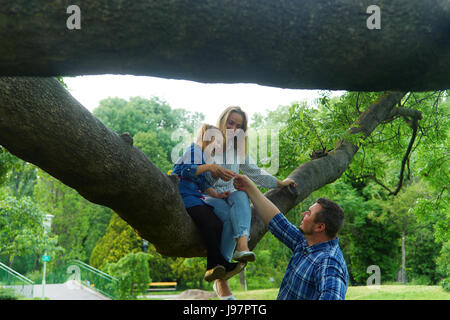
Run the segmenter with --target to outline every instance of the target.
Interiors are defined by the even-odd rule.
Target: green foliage
[[[44,244],[50,240],[44,235],[43,221],[44,213],[39,207],[35,205],[29,197],[23,197],[21,200],[11,196],[8,196],[0,200],[0,255],[7,255],[9,258],[9,264],[12,265],[15,256],[21,256],[40,252],[44,248]]]
[[[406,245],[407,260],[406,264],[408,273],[415,281],[424,282],[428,279],[435,284],[440,275],[449,274],[449,257],[448,242],[450,238],[450,211],[448,207],[448,190],[449,172],[448,159],[449,105],[448,91],[409,93],[402,101],[402,107],[421,111],[423,119],[419,121],[418,134],[406,164],[402,191],[394,197],[389,193],[397,187],[401,163],[411,138],[412,131],[407,118],[398,117],[377,127],[368,139],[362,140],[363,136],[351,137],[351,141],[360,147],[348,169],[339,180],[316,191],[304,202],[305,206],[320,195],[333,199],[344,208],[346,219],[344,227],[339,234],[340,244],[349,268],[352,281],[364,284],[368,276],[365,271],[370,264],[377,264],[381,267],[383,281],[393,280],[400,265],[400,233],[403,228],[407,232]],[[277,126],[280,130],[280,177],[285,177],[302,163],[310,160],[308,155],[314,150],[331,150],[339,139],[349,139],[348,131],[362,112],[371,104],[379,100],[383,93],[368,93],[348,92],[339,97],[331,98],[330,92],[323,92],[316,105],[296,104],[277,108],[280,115],[288,109],[289,115],[287,122],[273,120],[258,113],[252,117],[252,127]],[[296,218],[288,215],[293,223]],[[252,277],[248,271],[246,277]]]
[[[134,137],[134,145],[142,151],[143,151],[146,156],[164,173],[168,172],[169,170],[173,168],[173,164],[169,161],[167,156],[168,152],[159,144],[157,134],[154,132],[138,132]]]
[[[136,253],[142,251],[142,241],[131,226],[130,226],[116,214],[113,214],[103,237],[100,238],[92,252],[89,263],[93,267],[103,270],[103,269],[107,263],[115,263],[130,253]]]
[[[0,300],[19,300],[19,297],[13,289],[8,288],[4,288],[0,287]]]
[[[444,290],[448,292],[450,292],[450,277],[446,277],[448,278],[443,279],[440,283]]]
[[[129,253],[123,257],[116,263],[108,263],[104,269],[106,273],[110,274],[119,280],[119,293],[121,299],[135,299],[138,294],[143,294],[152,280],[149,276],[149,270],[148,261],[150,256],[142,252],[135,253]]]
[[[43,171],[39,169],[38,174],[39,178],[34,191],[35,199],[45,211],[50,212],[55,216],[52,222],[52,230],[54,234],[58,235],[59,243],[67,251],[63,258],[67,260],[78,259],[87,262],[98,240],[103,236],[113,211],[107,208],[92,203],[83,198],[74,190],[66,186]]]
[[[4,184],[6,181],[6,176],[9,171],[17,165],[17,158],[10,154],[7,150],[0,146],[0,186]]]
[[[204,119],[204,115],[200,113],[192,113],[182,109],[178,109],[172,110],[168,104],[156,97],[148,99],[137,97],[133,97],[128,101],[118,98],[108,98],[101,101],[99,106],[93,112],[106,126],[120,134],[124,132],[129,132],[134,139],[134,144],[144,152],[152,161],[157,166],[165,173],[172,168],[171,155],[171,151],[179,142],[171,140],[171,134],[177,129],[182,128],[193,134],[193,129],[198,127]]]

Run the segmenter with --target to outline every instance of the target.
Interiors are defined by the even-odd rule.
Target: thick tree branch
[[[89,201],[111,208],[143,237],[154,244],[162,254],[178,256],[202,255],[204,251],[194,225],[185,210],[176,185],[163,173],[138,149],[132,145],[132,139],[125,134],[120,136],[107,128],[65,90],[55,78],[0,78],[0,144],[13,154],[22,159],[38,166],[65,184],[73,188]]]
[[[203,256],[205,252],[192,221],[186,212],[175,182],[162,172],[138,149],[132,145],[132,139],[126,134],[118,135],[107,128],[87,110],[78,103],[60,84],[57,80],[48,78],[0,78],[0,144],[13,154],[38,166],[67,185],[78,191],[82,196],[91,201],[111,208],[133,227],[141,236],[153,243],[160,253],[172,256]],[[286,188],[273,190],[266,194],[277,205],[281,212],[287,212],[315,190],[338,179],[348,167],[359,147],[350,141],[341,140],[327,156],[303,164],[291,173],[290,177],[300,184],[293,193]],[[349,135],[362,133],[365,138],[385,119],[397,102],[405,94],[396,92],[385,95],[376,103],[368,107],[349,131]],[[250,246],[254,247],[267,230],[253,211]]]
[[[130,74],[199,81],[227,83],[246,82],[286,88],[305,88],[340,89],[360,91],[402,90],[424,91],[450,88],[450,5],[448,0],[377,0],[292,0],[212,0],[208,1],[188,0],[141,0],[125,1],[119,0],[75,1],[81,10],[81,30],[69,30],[66,25],[68,5],[75,4],[69,1],[25,0],[0,0],[0,76],[42,76],[104,74]],[[369,30],[367,8],[375,4],[381,9],[381,29]]]
[[[398,102],[407,92],[394,92],[388,93],[367,108],[354,123],[353,127],[348,130],[347,140],[341,140],[337,142],[335,149],[329,152],[327,156],[304,163],[292,172],[289,176],[297,182],[298,186],[293,193],[287,188],[272,190],[266,193],[266,196],[279,208],[281,212],[285,213],[309,196],[312,192],[317,190],[324,186],[337,180],[346,171],[359,147],[350,140],[352,136],[361,134],[365,138],[369,137],[373,130],[388,117],[392,110]],[[264,235],[267,230],[261,220],[253,210],[250,247],[253,248]]]

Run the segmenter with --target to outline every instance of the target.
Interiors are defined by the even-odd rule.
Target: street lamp
[[[147,240],[143,239],[142,238],[143,243],[143,247],[144,253],[148,253],[147,252],[149,246],[149,242]]]
[[[47,261],[49,261],[47,254],[47,252],[45,249],[45,253],[43,257],[44,265],[43,275],[42,286],[42,300],[44,300],[45,296],[46,273],[46,265]],[[51,230],[51,222],[54,217],[53,215],[48,214],[46,215],[45,215],[43,223],[45,236],[48,232],[52,231]]]

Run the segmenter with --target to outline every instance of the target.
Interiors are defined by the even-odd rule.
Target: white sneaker
[[[220,296],[217,289],[216,282],[214,282],[213,287],[214,290],[217,296],[218,296],[220,300],[236,300],[233,294],[232,294],[229,296]]]
[[[256,255],[254,252],[248,251],[235,251],[233,254],[232,259],[241,262],[252,262],[256,260]]]

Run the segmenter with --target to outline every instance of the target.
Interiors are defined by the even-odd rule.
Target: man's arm
[[[247,177],[243,175],[236,175],[234,181],[234,187],[238,190],[245,191],[248,195],[254,205],[255,209],[266,225],[270,224],[269,223],[280,211],[272,202],[263,195],[252,181]]]
[[[319,296],[318,300],[344,300],[346,295],[347,287],[347,281],[344,274],[341,271],[334,259],[327,259],[319,268],[316,273],[316,280],[318,284]]]

